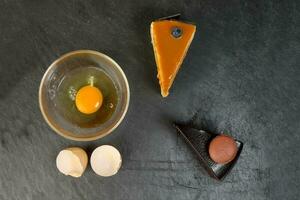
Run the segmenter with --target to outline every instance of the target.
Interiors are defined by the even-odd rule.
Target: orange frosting
[[[194,25],[178,21],[170,20],[164,20],[152,22],[151,27],[151,33],[152,41],[158,72],[158,77],[161,89],[161,93],[163,97],[168,96],[170,88],[183,61],[189,47],[193,39],[196,30],[196,26]],[[182,31],[180,37],[174,37],[171,33],[174,28],[178,28]]]

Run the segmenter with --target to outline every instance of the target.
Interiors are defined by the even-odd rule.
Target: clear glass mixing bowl
[[[69,139],[79,141],[89,141],[98,139],[107,135],[113,131],[122,121],[128,109],[130,95],[128,82],[124,73],[118,64],[111,58],[99,52],[90,50],[78,50],[65,54],[52,63],[44,75],[40,84],[39,93],[39,103],[42,114],[46,121],[53,130],[62,136]],[[117,96],[118,100],[114,111],[109,119],[102,124],[92,127],[83,127],[66,118],[59,108],[60,104],[57,103],[56,98],[58,98],[59,86],[66,76],[72,74],[71,72],[78,69],[83,68],[92,67],[99,68],[104,71],[113,82],[117,91]]]

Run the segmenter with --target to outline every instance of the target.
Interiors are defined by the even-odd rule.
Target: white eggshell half
[[[82,175],[85,170],[87,165],[88,159],[86,152],[82,149],[78,147],[72,147],[61,151],[58,155],[56,159],[56,164],[58,169],[61,173],[75,177],[79,177]]]
[[[119,152],[115,147],[108,145],[102,145],[94,150],[91,156],[91,166],[94,172],[99,175],[102,176],[106,177],[114,175],[117,173],[121,166],[122,160],[121,156]]]

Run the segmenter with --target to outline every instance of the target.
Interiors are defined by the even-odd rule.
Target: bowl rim
[[[120,124],[123,120],[128,110],[130,99],[130,90],[128,81],[126,76],[124,72],[117,62],[110,57],[103,53],[93,50],[88,50],[82,49],[84,50],[77,50],[66,53],[61,56],[51,63],[50,65],[45,72],[41,80],[39,88],[39,105],[42,115],[46,122],[56,133],[65,138],[76,141],[91,141],[99,139],[113,132]],[[123,79],[125,83],[126,91],[127,99],[126,97],[126,102],[124,110],[122,114],[116,122],[116,123],[112,124],[112,128],[105,133],[99,135],[95,135],[100,132],[95,132],[93,136],[89,137],[78,137],[67,134],[65,133],[68,133],[73,134],[69,131],[64,130],[64,132],[58,129],[50,122],[49,117],[45,111],[43,105],[42,100],[42,96],[43,86],[45,82],[45,80],[47,76],[53,67],[59,62],[65,58],[75,54],[79,54],[81,53],[87,53],[97,55],[106,59],[112,63],[116,69],[120,72]]]

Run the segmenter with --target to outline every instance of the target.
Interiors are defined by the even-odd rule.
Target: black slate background
[[[193,199],[243,199],[247,200],[282,199],[299,199],[300,193],[300,145],[300,71],[299,67],[300,38],[299,1],[294,0],[278,1],[235,0],[223,1],[212,0],[116,1],[85,0],[73,1],[1,0],[0,6],[0,200],[21,200],[60,199],[70,200],[97,199],[152,199],[174,199],[178,200]],[[76,49],[92,49],[108,54],[121,65],[128,78],[131,89],[131,101],[129,110],[124,121],[114,133],[98,141],[81,143],[67,140],[54,133],[43,120],[38,105],[38,86],[43,74],[49,65],[62,54]],[[197,32],[188,54],[172,88],[171,95],[165,99],[160,96],[155,64],[150,40],[149,27],[151,20],[178,12],[182,13],[184,18],[197,23]],[[224,131],[245,142],[245,147],[237,164],[230,175],[221,183],[210,178],[201,167],[195,156],[171,125],[171,121],[188,121],[194,116],[194,124],[216,132]],[[120,150],[123,157],[123,165],[118,175],[108,178],[97,177],[89,167],[84,175],[79,179],[64,176],[57,171],[55,163],[56,154],[62,149],[69,146],[80,146],[86,148],[89,153],[100,144],[112,144]]]

